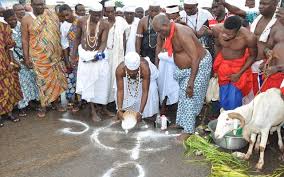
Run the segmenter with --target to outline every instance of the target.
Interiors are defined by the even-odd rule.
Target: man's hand
[[[117,113],[116,118],[117,116],[117,120],[123,120],[123,116],[124,112],[122,110],[118,110]]]
[[[137,122],[141,122],[142,120],[142,114],[141,114],[138,112],[136,112],[136,116]]]
[[[25,60],[25,65],[30,69],[34,68],[33,67],[33,65],[31,61],[29,60]]]
[[[265,70],[264,71],[265,76],[269,76],[274,74],[278,72],[278,71],[277,67],[273,66],[271,67],[270,67]]]
[[[216,73],[214,73],[213,77],[216,78],[218,78],[218,74]]]
[[[236,82],[240,79],[241,75],[242,74],[237,73],[235,74],[233,74],[229,76],[229,77],[232,82]]]
[[[189,84],[187,87],[186,92],[187,95],[190,99],[193,95],[193,85]]]

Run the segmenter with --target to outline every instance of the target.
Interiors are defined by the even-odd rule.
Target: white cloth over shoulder
[[[115,74],[117,66],[124,60],[124,53],[123,36],[125,31],[128,26],[128,24],[125,19],[119,16],[118,15],[115,19],[115,23],[114,24],[110,29],[108,35],[107,45],[108,55],[108,60],[110,68],[110,74],[111,72],[109,83],[110,81],[110,88],[113,88],[113,86],[115,78]],[[114,101],[114,89],[110,89],[109,91],[108,100],[109,103]]]
[[[143,113],[143,118],[151,117],[156,114],[159,113],[159,103],[158,88],[157,84],[158,72],[159,72],[155,65],[151,63],[149,58],[147,56],[146,58],[147,62],[148,62],[151,74],[150,79],[150,84],[149,89],[147,102]],[[141,102],[142,92],[142,82],[140,83],[138,96],[136,98],[129,95],[128,91],[127,80],[128,79],[124,78],[124,94],[123,105],[122,109],[129,109],[134,111],[139,112]],[[117,88],[116,81],[114,85],[115,91],[115,98],[117,104]],[[130,89],[132,94],[133,93],[134,93],[136,85],[132,85]]]
[[[97,52],[98,51],[87,51],[83,49],[81,45],[80,45],[78,49],[79,53],[79,59],[77,75],[76,92],[77,93],[81,95],[83,99],[89,102],[106,105],[108,102],[108,93],[110,89],[109,81],[110,77],[109,66],[107,59],[107,55],[105,59],[94,62],[82,62],[84,61],[94,57]]]
[[[180,14],[181,20],[194,30],[199,31],[200,29],[204,24],[207,20],[212,20],[214,19],[212,15],[209,11],[204,9],[198,8],[198,12],[194,15],[188,16],[186,12],[184,10],[180,12]]]
[[[259,38],[259,41],[263,42],[267,42],[268,38],[269,37],[272,26],[276,23],[277,20],[275,14],[267,25],[262,33]],[[251,26],[251,31],[253,34],[255,30],[258,23],[262,17],[262,15],[259,15],[254,21]]]
[[[280,87],[280,88],[284,88],[284,78],[282,82],[282,83]]]
[[[134,52],[136,51],[135,47],[136,37],[137,30],[139,22],[139,19],[135,17],[133,23],[130,25],[128,27],[125,32],[126,36],[126,42],[127,40],[126,47],[126,55],[129,52]]]
[[[167,97],[168,97],[166,104],[169,105],[171,105],[177,103],[178,101],[179,93],[178,95],[179,90],[179,86],[177,81],[174,79],[173,75],[175,71],[176,67],[173,57],[169,57],[167,52],[163,52],[158,55],[159,60],[160,58],[159,65],[159,72],[158,85],[160,102],[162,105],[162,103],[166,96]]]
[[[72,25],[73,24],[65,21],[60,25],[61,41],[62,50],[63,49],[67,49],[69,46],[69,41],[67,37],[69,31]]]

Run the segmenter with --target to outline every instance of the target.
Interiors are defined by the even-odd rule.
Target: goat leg
[[[256,169],[258,170],[262,170],[264,163],[264,153],[266,146],[266,145],[268,138],[269,130],[267,131],[262,131],[261,134],[260,150],[260,155],[258,163],[256,165]]]
[[[248,160],[250,157],[252,153],[253,149],[256,139],[257,134],[253,133],[252,133],[250,137],[249,146],[248,150],[244,158],[246,160]]]

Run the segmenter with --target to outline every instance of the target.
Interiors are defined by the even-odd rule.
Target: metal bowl
[[[216,139],[214,133],[216,129],[217,123],[218,120],[213,120],[208,123],[208,128],[211,132],[211,135],[214,142],[219,146],[225,149],[234,150],[236,150],[244,148],[248,143],[246,140],[239,136],[232,135],[228,134],[224,136],[224,137],[220,139]]]

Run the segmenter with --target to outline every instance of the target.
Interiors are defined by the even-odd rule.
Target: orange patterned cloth
[[[29,56],[33,63],[34,69],[36,73],[37,77],[37,82],[40,92],[40,100],[42,106],[46,106],[54,101],[59,97],[61,93],[65,91],[67,87],[67,80],[65,76],[65,71],[66,71],[61,55],[62,50],[60,42],[60,38],[59,21],[57,16],[49,10],[45,10],[44,14],[37,16],[34,20],[31,26],[30,34],[29,49]]]
[[[20,86],[18,77],[18,73],[15,67],[9,64],[12,60],[10,57],[9,53],[9,49],[14,48],[12,47],[16,44],[15,43],[12,38],[12,32],[9,26],[6,24],[0,22],[0,116],[8,113],[12,111],[14,107],[22,98],[22,94]]]

